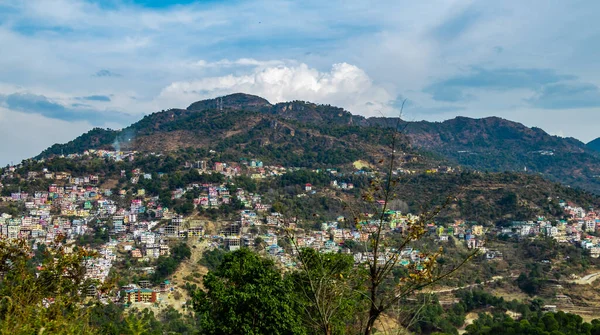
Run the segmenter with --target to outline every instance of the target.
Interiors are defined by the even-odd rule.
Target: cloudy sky
[[[441,121],[460,115],[473,117],[498,116],[540,127],[553,134],[574,137],[586,142],[600,135],[600,30],[598,1],[398,1],[307,0],[299,1],[259,0],[218,1],[116,0],[0,0],[0,165],[33,156],[55,142],[65,142],[94,127],[121,128],[149,113],[173,107],[185,107],[197,100],[238,92],[257,94],[275,102],[297,99],[342,106],[355,114],[370,115],[396,115],[399,101],[409,99],[404,115],[405,119]]]

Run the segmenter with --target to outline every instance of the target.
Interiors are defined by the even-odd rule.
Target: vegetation
[[[98,149],[102,148],[107,149],[114,149],[109,147],[115,140],[119,132],[109,129],[95,128],[67,143],[62,145],[58,144],[55,144],[42,152],[37,158],[48,157],[52,155],[66,155],[76,153],[80,153],[86,150],[93,149]]]
[[[215,249],[209,250],[204,252],[200,261],[198,262],[202,265],[207,267],[211,271],[215,271],[219,267],[223,260],[227,252],[222,249],[216,248]]]
[[[95,254],[81,248],[76,248],[73,253],[67,253],[60,240],[41,251],[32,259],[31,250],[24,240],[9,241],[1,238],[0,243],[0,273],[5,273],[0,284],[0,334],[33,334],[52,333],[60,334],[93,333],[94,331],[86,321],[86,311],[79,308],[82,301],[81,292],[85,291],[93,283],[84,279],[85,269],[83,260]]]
[[[306,332],[302,325],[296,307],[291,281],[283,278],[272,261],[261,257],[246,249],[242,249],[225,255],[223,261],[216,270],[207,274],[204,279],[204,290],[198,291],[194,297],[194,308],[198,315],[201,328],[205,334],[301,334]]]
[[[599,171],[597,167],[600,157],[596,151],[575,139],[552,136],[538,128],[528,128],[518,123],[494,117],[479,119],[459,117],[440,123],[422,121],[404,124],[413,144],[435,152],[463,166],[482,171],[525,171],[542,174],[549,179],[595,192],[600,192],[600,180],[596,177]],[[385,123],[384,119],[378,122]]]
[[[185,260],[190,258],[191,254],[191,250],[185,242],[181,242],[171,249],[171,256],[161,256],[157,259],[156,264],[156,268],[151,280],[155,283],[159,283],[165,280],[169,276],[173,274],[181,262]]]
[[[0,269],[4,274],[0,287],[0,334],[185,334],[355,334],[361,332],[369,309],[369,300],[361,293],[366,287],[356,280],[364,275],[354,267],[352,258],[342,254],[322,254],[311,249],[301,250],[299,255],[304,270],[282,275],[272,261],[246,249],[230,253],[213,252],[214,265],[222,255],[223,261],[204,277],[204,289],[190,288],[193,295],[194,314],[187,314],[168,308],[157,314],[147,310],[124,310],[123,306],[86,302],[81,294],[91,283],[83,279],[83,260],[94,255],[77,247],[74,253],[67,253],[60,243],[32,252],[22,240],[12,243],[0,239]],[[443,309],[435,295],[416,295],[416,300],[401,300],[404,325],[416,333],[433,333],[456,334],[456,328],[463,325],[466,314],[473,311],[484,311],[474,323],[466,328],[467,334],[600,334],[600,322],[585,323],[579,316],[562,312],[546,313],[542,311],[543,302],[535,299],[529,304],[516,301],[508,301],[480,290],[466,290],[455,293],[460,302]],[[182,260],[190,255],[184,243],[173,248],[173,257]],[[507,310],[519,314],[519,320],[515,320],[507,315]],[[97,288],[102,292],[110,289],[110,283]]]
[[[505,314],[495,314],[491,316],[484,313],[479,313],[479,318],[466,328],[468,335],[499,334],[548,335],[558,335],[562,334],[569,335],[596,335],[600,334],[600,321],[594,320],[592,324],[584,322],[580,316],[575,315],[562,312],[554,313],[543,313],[538,312],[527,318],[517,321]]]
[[[360,315],[366,307],[366,301],[360,293],[361,283],[357,279],[361,277],[354,275],[354,261],[351,255],[335,254],[323,254],[311,249],[304,249],[299,251],[299,259],[303,270],[291,273],[289,277],[294,284],[295,300],[300,304],[304,323],[313,334],[350,334],[360,332]]]

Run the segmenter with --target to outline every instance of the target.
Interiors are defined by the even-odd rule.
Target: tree
[[[185,201],[184,203],[178,206],[175,206],[174,210],[179,214],[184,215],[190,215],[194,210],[194,204],[189,201]]]
[[[401,302],[424,287],[432,285],[453,273],[475,255],[476,251],[466,257],[460,262],[447,262],[443,265],[437,261],[443,252],[442,248],[433,252],[421,252],[418,262],[414,262],[406,267],[400,265],[400,256],[402,252],[412,247],[424,237],[427,232],[426,228],[454,198],[448,196],[444,203],[431,209],[423,208],[420,216],[412,218],[407,224],[401,236],[391,239],[386,237],[391,209],[406,209],[406,204],[396,200],[403,179],[395,174],[398,164],[399,151],[405,148],[401,134],[401,119],[398,117],[396,127],[385,142],[391,146],[387,156],[379,161],[382,172],[376,172],[375,177],[370,179],[367,189],[362,195],[362,206],[356,204],[345,206],[354,213],[353,222],[357,229],[369,235],[362,249],[368,253],[350,275],[354,278],[349,282],[364,283],[360,285],[337,285],[347,290],[341,291],[328,289],[331,278],[327,271],[322,271],[322,262],[303,262],[301,252],[298,260],[303,265],[300,269],[308,284],[303,292],[317,313],[306,313],[312,316],[311,322],[317,325],[321,333],[329,335],[332,331],[332,320],[339,318],[340,302],[356,293],[365,298],[366,304],[362,310],[358,309],[355,314],[361,318],[358,323],[363,334],[368,335],[373,333],[375,324],[381,315],[399,306]],[[306,181],[302,178],[319,176],[317,175],[287,174],[280,180],[289,182]],[[327,182],[312,179],[310,183]],[[298,206],[293,206],[293,210],[298,211]]]
[[[134,335],[162,335],[161,327],[161,323],[155,317],[153,312],[147,309],[140,311],[135,309],[130,312],[124,320],[122,327],[121,334]]]
[[[207,267],[209,271],[215,271],[223,261],[224,257],[227,252],[222,249],[216,248],[211,250],[206,251],[202,254],[202,258],[200,259],[199,263]]]
[[[55,241],[33,253],[26,240],[0,239],[0,272],[2,276],[0,283],[0,335],[29,334],[145,334],[150,335],[161,334],[161,328],[151,311],[145,310],[141,313],[135,310],[130,312],[128,318],[124,317],[122,307],[110,303],[106,305],[99,303],[85,303],[83,293],[93,284],[101,292],[110,289],[110,281],[103,284],[85,278],[86,261],[96,256],[95,252],[72,245],[67,245],[60,235]]]
[[[84,248],[75,248],[73,253],[66,253],[62,239],[58,238],[55,242],[45,249],[41,258],[41,262],[32,263],[31,256],[31,251],[26,241],[22,240],[14,240],[0,239],[0,271],[3,275],[0,286],[0,334],[46,334],[50,333],[65,334],[91,334],[99,332],[91,326],[86,309],[81,309],[79,305],[82,301],[80,292],[86,289],[92,282],[84,278],[85,268],[84,260],[96,254]]]
[[[296,304],[293,297],[291,281],[283,279],[281,275],[271,260],[263,258],[247,249],[243,248],[234,252],[226,254],[223,261],[215,271],[210,271],[204,278],[204,290],[200,290],[195,293],[193,299],[193,306],[198,316],[201,329],[203,334],[301,334],[305,333],[295,308]]]
[[[163,326],[163,330],[168,334],[195,334],[195,323],[193,319],[189,316],[183,314],[179,312],[171,306],[169,306],[161,312],[158,317]]]
[[[191,250],[189,246],[184,242],[180,242],[175,246],[173,247],[171,252],[173,256],[174,259],[180,262],[191,257]]]
[[[326,254],[320,253],[313,249],[307,248],[299,251],[299,259],[301,263],[302,271],[293,272],[290,277],[293,281],[297,299],[301,304],[305,323],[314,333],[327,334],[343,334],[357,332],[353,327],[357,312],[364,306],[364,300],[357,287],[360,283],[353,281],[354,261],[352,255],[338,254]]]
[[[159,283],[167,277],[174,273],[180,263],[175,259],[171,257],[162,255],[158,258],[156,264],[156,268],[154,273],[152,277],[152,281],[157,284]]]
[[[394,270],[399,264],[401,251],[405,250],[415,242],[421,240],[427,231],[427,225],[433,222],[442,209],[452,201],[452,197],[448,197],[445,203],[430,210],[424,208],[420,216],[409,221],[403,234],[399,241],[393,245],[388,244],[384,234],[384,229],[388,224],[387,213],[397,196],[400,178],[394,176],[398,163],[397,158],[400,147],[401,118],[399,117],[394,131],[391,136],[389,158],[380,161],[383,166],[384,173],[371,181],[370,186],[362,196],[366,208],[373,214],[372,219],[363,215],[367,210],[354,214],[354,222],[359,229],[365,229],[361,223],[369,220],[374,221],[374,229],[370,229],[371,234],[367,243],[372,255],[363,262],[367,269],[366,282],[369,307],[363,333],[369,335],[373,333],[375,323],[381,315],[395,306],[402,300],[423,288],[429,286],[450,275],[467,262],[476,252],[468,256],[460,263],[452,266],[445,271],[439,270],[437,260],[442,254],[442,249],[432,253],[421,253],[419,263],[412,263],[407,267],[408,271],[406,276],[402,277],[397,283],[393,281]]]

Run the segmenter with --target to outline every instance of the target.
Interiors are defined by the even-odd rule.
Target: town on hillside
[[[297,217],[279,212],[277,206],[256,190],[229,182],[232,178],[241,177],[256,181],[266,180],[303,169],[289,167],[264,165],[262,161],[243,159],[237,162],[185,162],[181,169],[197,171],[198,175],[209,176],[216,181],[191,182],[169,189],[166,202],[186,199],[185,204],[175,209],[167,207],[161,196],[149,195],[141,185],[155,178],[166,178],[167,174],[150,172],[137,168],[130,171],[120,171],[120,175],[132,188],[115,189],[99,174],[81,174],[44,168],[44,161],[39,161],[40,171],[27,171],[25,178],[30,185],[48,185],[47,189],[11,192],[0,199],[5,210],[0,212],[0,235],[6,239],[26,239],[36,249],[60,239],[69,251],[76,246],[95,249],[99,256],[86,261],[86,277],[98,282],[84,294],[103,300],[126,304],[167,305],[169,296],[184,286],[180,280],[178,288],[169,278],[173,270],[164,271],[160,264],[170,257],[181,242],[204,242],[206,250],[217,249],[232,251],[245,247],[259,250],[283,267],[292,269],[298,266],[296,254],[301,248],[311,248],[323,253],[352,253],[357,266],[375,256],[364,246],[383,219],[385,223],[383,234],[401,234],[419,219],[419,214],[387,208],[380,217],[375,214],[387,205],[382,199],[374,202],[380,208],[370,213],[362,213],[357,225],[349,224],[352,218],[340,214],[335,219],[318,221],[308,227]],[[479,251],[489,262],[502,257],[502,251],[487,247],[486,242],[490,237],[524,239],[541,236],[585,250],[592,259],[600,257],[600,211],[590,208],[585,209],[561,199],[560,204],[566,218],[562,220],[549,220],[543,217],[535,217],[528,221],[512,221],[509,225],[489,227],[476,222],[459,219],[449,224],[428,223],[428,236],[442,247],[451,241],[460,243],[466,248]],[[310,173],[329,175],[329,183],[318,186],[308,183],[301,184],[295,198],[332,197],[337,192],[353,192],[355,187],[345,174],[336,169],[319,169]],[[422,251],[411,247],[399,250],[390,247],[378,255],[378,262],[385,263],[390,255],[399,254],[401,266],[417,265],[424,260]],[[64,159],[73,160],[89,157],[132,162],[141,154],[133,152],[90,150],[80,155],[69,155]],[[126,264],[127,282],[121,282],[119,289],[105,292],[96,289],[117,271],[114,264]],[[19,172],[20,166],[8,166],[0,177],[0,190],[5,191]],[[374,171],[357,169],[351,173],[375,179]],[[437,169],[428,169],[425,173],[451,173],[453,168],[441,167]],[[198,210],[210,212],[215,220],[193,214]],[[396,174],[410,174],[416,171],[397,169]]]

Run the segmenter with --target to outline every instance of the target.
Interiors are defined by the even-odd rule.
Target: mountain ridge
[[[308,165],[323,166],[327,162],[348,163],[350,159],[377,158],[384,154],[387,139],[398,125],[403,150],[411,154],[424,150],[438,155],[455,164],[480,171],[524,171],[540,174],[552,180],[600,193],[600,153],[578,140],[550,135],[540,128],[528,126],[495,116],[478,119],[461,116],[441,122],[418,121],[409,122],[393,117],[365,117],[353,114],[341,108],[298,100],[273,104],[261,97],[240,93],[194,102],[185,109],[172,109],[147,115],[139,121],[120,131],[95,129],[64,145],[55,145],[42,152],[38,158],[71,153],[88,149],[113,148],[132,150],[166,152],[182,148],[199,148],[208,147],[234,153],[253,155],[275,162],[304,162],[291,157],[295,154],[302,156]],[[326,159],[327,154],[347,157],[347,159]]]
[[[588,148],[595,151],[600,152],[600,137],[599,137],[587,143],[586,146]]]

